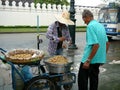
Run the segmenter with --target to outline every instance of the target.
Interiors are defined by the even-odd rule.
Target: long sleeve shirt
[[[56,49],[57,51],[57,46],[59,42],[58,31],[57,32],[57,27],[59,27],[58,23],[57,25],[57,20],[56,22],[52,23],[48,28],[46,35],[46,36],[49,40],[48,49],[49,54],[51,55],[55,55]],[[62,36],[64,36],[67,41],[71,41],[71,39],[68,26],[64,25],[61,27],[60,27],[62,30]]]

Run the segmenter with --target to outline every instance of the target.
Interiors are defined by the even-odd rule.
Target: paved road
[[[120,69],[119,71],[120,65],[118,64],[116,64],[112,62],[114,60],[119,61],[120,59],[120,40],[115,40],[111,42],[110,49],[109,49],[107,57],[108,59],[106,64],[100,68],[101,73],[100,74],[99,90],[120,90]],[[32,48],[37,49],[37,35],[39,34],[33,33],[22,33],[20,34],[0,34],[0,47],[6,49],[8,51],[17,48]],[[64,50],[64,55],[70,59],[71,59],[74,61],[73,68],[74,66],[74,71],[72,72],[76,73],[76,77],[78,70],[80,61],[82,56],[85,43],[85,33],[83,32],[78,32],[80,33],[76,33],[76,44],[78,48],[77,50]],[[0,69],[0,73],[1,71],[0,78],[0,90],[12,90],[11,83],[10,72],[9,70],[5,70],[1,68]],[[43,43],[40,45],[40,49],[44,50],[46,54],[45,58],[48,58],[49,56],[47,52],[47,45],[48,41],[43,34],[39,37],[43,39]],[[72,90],[77,90],[77,84],[78,83],[74,84]],[[0,65],[2,65],[1,62]]]

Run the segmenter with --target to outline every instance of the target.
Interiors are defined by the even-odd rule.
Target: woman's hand
[[[65,37],[59,37],[59,41],[65,41]]]
[[[66,49],[68,47],[64,44],[63,43],[62,48]]]

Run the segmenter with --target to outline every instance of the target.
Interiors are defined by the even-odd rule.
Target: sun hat
[[[67,11],[63,11],[61,15],[55,15],[55,17],[57,20],[58,21],[61,23],[70,25],[74,25],[74,23],[71,19],[70,21],[70,13]]]

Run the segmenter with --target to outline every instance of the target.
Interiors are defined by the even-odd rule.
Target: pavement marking
[[[114,60],[111,62],[108,63],[110,64],[120,64],[120,60]]]
[[[99,68],[101,74],[102,73],[104,72],[108,69],[102,67]]]

